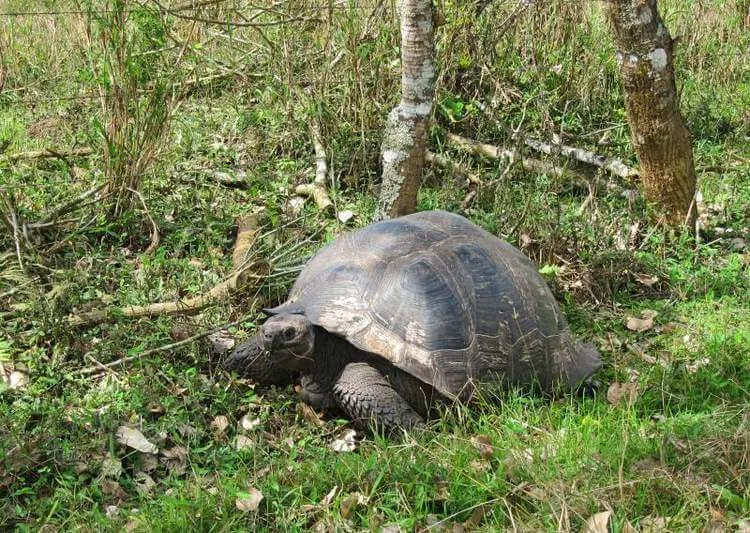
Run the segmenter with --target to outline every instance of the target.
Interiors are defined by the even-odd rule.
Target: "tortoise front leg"
[[[423,424],[424,420],[412,407],[392,386],[380,371],[367,363],[360,362],[347,364],[333,388],[333,395],[339,405],[358,427],[366,427],[370,424],[374,424],[376,428],[389,433],[398,428],[408,429]]]
[[[337,404],[333,396],[330,385],[326,387],[317,381],[310,375],[303,375],[300,381],[301,388],[300,397],[305,403],[318,410],[329,411],[337,407]]]

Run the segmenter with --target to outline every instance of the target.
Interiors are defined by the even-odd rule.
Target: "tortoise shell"
[[[326,246],[307,264],[292,287],[288,300],[267,313],[304,313],[312,323],[347,340],[357,348],[380,357],[429,384],[448,397],[470,399],[478,382],[526,385],[535,383],[547,390],[559,386],[574,387],[602,366],[594,346],[576,342],[551,292],[534,265],[521,252],[461,216],[441,211],[429,211],[383,221],[341,236]]]

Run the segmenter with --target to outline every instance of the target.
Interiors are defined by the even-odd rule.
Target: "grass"
[[[193,46],[180,65],[186,79],[238,68],[233,62],[245,52],[255,71],[195,88],[173,113],[169,142],[143,181],[142,196],[162,235],[158,250],[146,256],[151,227],[141,205],[110,222],[94,205],[70,213],[72,221],[34,234],[19,267],[12,236],[0,232],[0,363],[30,379],[24,387],[0,389],[0,529],[21,531],[116,530],[149,531],[376,530],[389,525],[417,531],[463,524],[467,530],[578,531],[592,514],[609,509],[611,531],[688,531],[719,524],[730,531],[750,516],[750,271],[746,246],[750,217],[747,33],[740,1],[689,3],[671,0],[662,7],[673,34],[681,36],[677,57],[684,112],[693,136],[706,224],[699,243],[652,226],[644,203],[619,194],[633,182],[599,193],[586,211],[577,213],[588,192],[571,183],[512,170],[499,182],[500,169],[490,163],[443,150],[484,178],[474,203],[462,210],[463,183],[430,169],[420,194],[420,209],[442,208],[459,212],[521,248],[541,267],[577,334],[598,344],[606,363],[596,397],[547,399],[509,392],[496,404],[450,409],[426,431],[393,442],[366,435],[353,453],[334,452],[330,446],[346,429],[345,420],[327,419],[320,425],[298,408],[293,389],[258,388],[223,374],[205,339],[151,356],[94,378],[74,374],[80,368],[149,350],[244,317],[231,333],[244,339],[261,317],[244,315],[253,294],[240,294],[193,316],[114,321],[71,331],[65,316],[91,308],[176,300],[206,291],[229,273],[237,217],[261,205],[266,208],[268,229],[257,251],[268,258],[310,241],[279,260],[278,269],[302,264],[318,247],[346,229],[367,224],[374,212],[380,127],[397,94],[397,38],[389,9],[368,18],[366,8],[336,12],[330,22],[268,28],[263,41],[249,28],[232,33],[168,19],[168,27]],[[447,129],[486,141],[505,142],[508,124],[545,139],[555,130],[568,142],[633,161],[611,46],[596,3],[578,12],[564,2],[535,3],[506,31],[498,25],[513,7],[496,1],[478,21],[457,6],[447,11],[438,46],[441,71],[436,122]],[[2,18],[8,81],[0,97],[0,139],[8,152],[91,144],[98,151],[90,159],[0,162],[0,188],[14,197],[19,215],[32,223],[102,179],[101,110],[95,100],[53,100],[92,87],[82,55],[85,21],[74,17]],[[293,186],[309,179],[314,162],[306,124],[313,113],[320,122],[339,185],[332,193],[338,210],[351,209],[356,216],[348,225],[316,211],[309,201],[296,213],[289,203]],[[154,457],[120,445],[114,435],[122,424],[137,428],[162,451]],[[637,383],[637,398],[614,404],[606,396],[611,383]],[[294,273],[270,280],[261,288],[270,300],[282,300]],[[640,333],[627,329],[626,321],[655,310],[654,326]],[[255,488],[264,495],[257,511],[241,512],[235,504]],[[220,186],[216,172],[244,181],[245,189]],[[496,48],[473,50],[476,34]],[[3,2],[0,11],[25,8],[25,2]],[[252,429],[241,429],[243,415],[259,421]],[[442,132],[434,129],[432,148],[441,149]],[[322,69],[341,54],[337,69]],[[240,434],[248,446],[236,449]]]

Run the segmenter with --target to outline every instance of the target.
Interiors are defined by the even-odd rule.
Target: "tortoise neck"
[[[315,326],[315,364],[309,374],[321,390],[330,390],[347,364],[366,359],[366,355],[345,340],[331,333],[320,327]]]

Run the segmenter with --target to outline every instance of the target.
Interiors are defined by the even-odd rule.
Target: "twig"
[[[102,190],[108,184],[104,182],[87,191],[70,201],[56,208],[50,213],[42,218],[39,222],[29,225],[30,228],[42,227],[54,221],[61,216],[78,208],[83,201]]]
[[[535,139],[525,138],[523,144],[532,149],[550,155],[555,155],[559,154],[596,167],[601,168],[613,175],[624,179],[628,179],[638,176],[638,171],[628,166],[620,160],[615,158],[609,158],[581,148],[558,144],[549,144]]]
[[[4,204],[8,214],[3,213],[2,215],[3,220],[10,230],[13,236],[16,256],[19,266],[24,273],[26,271],[22,255],[22,248],[21,239],[23,234],[19,225],[18,217],[15,205],[15,201],[12,195],[8,197],[1,193],[0,196]]]
[[[127,189],[138,197],[151,224],[152,228],[151,242],[143,253],[146,255],[151,255],[157,248],[160,242],[160,237],[158,227],[146,205],[144,198],[140,192],[131,188]]]
[[[327,160],[327,156],[320,137],[320,131],[316,121],[311,124],[311,132],[314,146],[316,165],[315,178],[312,183],[298,185],[295,190],[296,194],[307,196],[312,196],[318,207],[321,211],[326,211],[332,207],[332,203],[326,189],[326,180],[328,172]]]
[[[584,182],[588,181],[587,177],[563,167],[557,166],[551,163],[536,159],[523,157],[517,150],[505,148],[483,143],[451,133],[447,133],[446,137],[451,142],[458,147],[473,153],[494,159],[507,160],[513,163],[520,162],[524,169],[535,172],[549,175],[560,178],[565,177],[571,177]]]
[[[96,362],[95,366],[86,367],[73,372],[72,375],[87,375],[92,374],[103,368],[108,370],[113,367],[144,358],[163,351],[172,350],[183,346],[222,330],[239,324],[245,320],[245,318],[217,327],[176,342],[171,343],[130,356],[121,358],[111,362],[105,363]],[[262,306],[263,302],[257,299],[251,304],[251,311],[246,314],[250,314]]]
[[[93,153],[93,149],[89,147],[85,147],[81,148],[65,150],[60,150],[52,148],[47,148],[43,150],[21,152],[2,156],[0,159],[6,160],[10,162],[15,162],[21,160],[45,158],[59,158],[63,159],[67,157],[81,157],[90,155]]]

